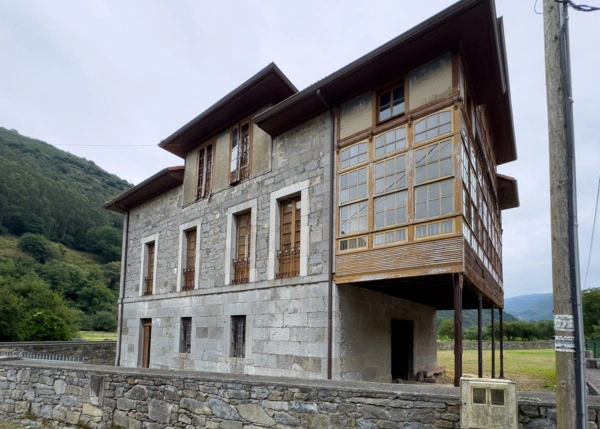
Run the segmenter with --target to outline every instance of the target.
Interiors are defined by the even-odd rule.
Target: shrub
[[[52,312],[47,310],[33,310],[26,314],[20,324],[19,335],[20,339],[26,341],[67,341],[71,339],[68,326],[62,319]]]

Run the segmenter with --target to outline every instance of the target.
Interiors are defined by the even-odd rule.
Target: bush
[[[117,317],[115,313],[110,311],[100,311],[88,317],[88,322],[89,330],[98,331],[113,332],[117,330]]]
[[[45,263],[47,260],[60,258],[65,252],[65,247],[53,243],[48,240],[42,235],[30,233],[24,233],[19,239],[17,245],[18,249],[28,254],[41,263]]]
[[[33,310],[26,314],[19,327],[19,336],[22,341],[67,341],[71,339],[68,326],[62,319],[52,312],[47,310]]]

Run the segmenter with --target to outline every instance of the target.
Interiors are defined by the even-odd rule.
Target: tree
[[[583,318],[584,332],[586,337],[592,337],[594,334],[594,326],[600,325],[600,289],[587,289],[582,292],[582,300]]]
[[[98,331],[103,331],[107,332],[116,331],[117,327],[117,316],[115,312],[104,310],[102,310],[88,317],[88,325],[91,330]]]
[[[12,273],[9,266],[0,266],[0,270],[5,274],[0,276],[0,294],[1,298],[15,296],[11,298],[13,305],[9,309],[12,315],[9,319],[3,314],[0,319],[8,323],[4,330],[13,336],[10,340],[18,340],[21,335],[21,323],[27,315],[34,311],[46,311],[55,315],[67,326],[70,336],[74,336],[79,329],[77,321],[81,317],[79,311],[69,307],[59,294],[53,292],[47,284],[33,272],[29,272],[21,276],[17,268]],[[16,326],[18,335],[14,337],[15,328]]]
[[[11,233],[19,236],[25,233],[42,234],[46,232],[46,224],[44,220],[40,217],[32,213],[24,213],[13,217],[9,223],[8,227]]]
[[[19,320],[25,306],[23,299],[8,291],[0,287],[0,291],[3,293],[3,297],[0,301],[0,341],[11,341],[18,338],[19,330],[18,324],[14,322]]]
[[[41,263],[45,263],[47,260],[60,257],[64,250],[61,251],[60,247],[49,241],[42,235],[30,233],[24,233],[19,239],[18,244],[18,248],[25,253],[27,253]]]
[[[454,321],[451,319],[444,319],[440,324],[437,334],[439,339],[446,339],[453,340],[454,338]]]
[[[27,313],[19,325],[19,339],[25,341],[66,341],[71,339],[68,326],[62,319],[51,311],[38,309],[39,310],[33,310]]]
[[[120,260],[122,240],[122,233],[119,229],[109,226],[92,227],[87,231],[85,240],[86,240],[85,248],[88,250],[101,256],[105,262],[117,261]]]

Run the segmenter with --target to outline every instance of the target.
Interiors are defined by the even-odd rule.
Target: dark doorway
[[[393,319],[391,322],[391,365],[392,379],[396,380],[400,379],[405,380],[413,379],[413,354],[414,332],[414,321],[400,320]]]

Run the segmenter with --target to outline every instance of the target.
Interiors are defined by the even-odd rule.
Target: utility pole
[[[556,368],[557,429],[587,428],[587,402],[585,386],[585,368],[580,289],[577,231],[574,139],[568,34],[568,1],[544,0],[544,29],[550,160],[550,180],[552,259]]]

